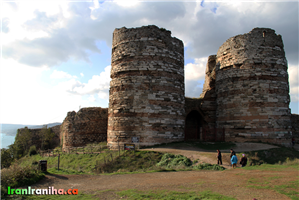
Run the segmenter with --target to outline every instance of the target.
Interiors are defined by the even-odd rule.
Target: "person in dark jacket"
[[[218,154],[217,155],[217,163],[219,166],[219,162],[221,166],[222,164],[222,158],[221,151],[217,149]]]
[[[242,153],[242,157],[240,163],[242,166],[243,167],[245,167],[247,164],[247,158],[244,153],[243,155]]]
[[[232,149],[230,149],[231,152],[230,157],[231,159],[234,154],[235,156],[235,151]]]

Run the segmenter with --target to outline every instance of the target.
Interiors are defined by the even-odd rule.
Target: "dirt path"
[[[181,148],[177,147],[173,148],[157,148],[143,149],[141,150],[152,151],[156,151],[165,153],[178,154],[183,155],[187,157],[193,161],[198,159],[200,163],[204,163],[217,164],[217,152],[193,147],[189,146],[191,147],[185,147]],[[279,148],[276,146],[267,144],[255,143],[236,143],[236,147],[234,147],[234,149],[236,153],[241,152],[253,151],[270,149],[273,148]],[[230,158],[230,149],[225,149],[227,150],[221,150],[222,154],[222,160],[223,164],[222,166],[228,169],[231,169]]]
[[[75,188],[84,193],[93,194],[99,199],[119,199],[119,196],[115,194],[119,191],[130,189],[144,190],[148,191],[165,190],[186,192],[210,190],[221,194],[243,200],[257,198],[258,200],[263,199],[277,199],[281,200],[289,198],[271,189],[258,189],[248,187],[249,181],[254,180],[262,183],[267,181],[274,185],[278,180],[272,177],[279,177],[279,183],[291,181],[295,181],[298,176],[298,170],[268,171],[262,171],[256,170],[253,172],[242,168],[230,169],[228,161],[224,160],[224,167],[229,168],[224,171],[192,171],[147,173],[137,174],[109,175],[47,175],[46,178],[36,184],[32,185],[32,188],[47,188],[52,185],[55,188],[71,189]],[[166,152],[184,155],[194,160],[198,159],[202,162],[211,163],[216,163],[216,152],[210,152],[199,149],[185,147],[182,149],[158,148],[144,150],[148,150]],[[237,153],[243,151],[249,151],[273,148],[277,146],[261,144],[247,143],[245,144],[238,144],[234,149]],[[224,156],[229,156],[229,150],[222,150]]]
[[[253,175],[251,171],[249,171],[239,168],[238,169],[222,171],[198,171],[176,172],[165,172],[151,173],[135,174],[113,175],[56,175],[48,176],[37,184],[33,185],[32,188],[47,188],[52,185],[54,188],[73,189],[77,189],[82,192],[90,194],[97,194],[98,199],[118,199],[116,192],[129,189],[146,190],[166,190],[186,192],[210,190],[214,192],[244,200],[248,199],[252,200],[253,198],[262,199],[277,199],[281,200],[289,198],[272,190],[263,190],[246,187],[248,180],[260,177],[285,177],[279,181],[283,181],[296,179],[294,173],[288,171],[274,172],[256,171]]]

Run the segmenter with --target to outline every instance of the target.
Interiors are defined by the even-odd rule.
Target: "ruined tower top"
[[[284,48],[281,36],[276,34],[275,31],[269,28],[255,28],[248,33],[242,35],[238,35],[230,38],[220,47],[217,53],[217,59],[220,65],[220,69],[232,66],[239,67],[244,64],[254,63],[257,64],[281,64],[287,67],[287,62],[285,56]]]
[[[113,42],[112,46],[128,41],[133,41],[137,39],[141,38],[146,41],[147,40],[158,39],[171,43],[176,46],[183,47],[183,42],[175,37],[171,37],[171,31],[167,30],[163,28],[160,28],[154,25],[148,25],[150,26],[145,26],[134,28],[129,28],[129,29],[125,27],[120,28],[116,28],[113,33]]]
[[[112,52],[111,62],[114,66],[111,70],[111,78],[113,78],[118,72],[123,71],[132,71],[136,70],[135,65],[127,64],[129,65],[123,65],[120,67],[116,66],[118,62],[122,62],[122,60],[129,60],[134,58],[135,62],[141,59],[142,60],[146,56],[152,57],[155,56],[154,60],[158,60],[162,61],[166,57],[174,60],[180,64],[177,65],[184,65],[184,46],[182,41],[174,37],[171,37],[171,32],[163,28],[159,28],[153,25],[148,26],[144,26],[136,28],[129,28],[123,27],[119,29],[115,29],[113,33]],[[184,76],[184,72],[183,68],[179,67],[180,68],[172,71],[169,65],[168,70],[178,73]],[[140,68],[140,63],[138,64]]]

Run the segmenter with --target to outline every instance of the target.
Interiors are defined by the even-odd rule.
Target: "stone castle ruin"
[[[205,74],[205,81],[202,93],[199,98],[185,98],[184,71],[184,47],[182,41],[171,36],[171,32],[156,26],[144,26],[139,28],[125,28],[115,29],[113,36],[111,66],[111,76],[108,111],[102,108],[81,109],[78,113],[70,112],[63,123],[60,136],[64,147],[73,146],[79,146],[91,142],[107,141],[112,150],[125,143],[132,143],[132,138],[139,139],[139,146],[144,146],[193,139],[204,141],[215,140],[243,142],[248,141],[260,141],[286,145],[298,130],[294,130],[291,120],[289,88],[287,66],[283,44],[281,36],[276,34],[274,30],[266,28],[256,28],[244,35],[238,35],[227,40],[219,49],[216,55],[209,56]],[[292,115],[292,122],[298,121],[298,115]]]
[[[124,143],[130,143],[132,137],[139,137],[139,142],[143,145],[151,145],[168,142],[179,141],[184,140],[184,118],[185,112],[184,105],[185,101],[184,68],[184,49],[183,42],[176,38],[171,37],[171,32],[160,29],[155,26],[149,26],[133,29],[122,28],[114,30],[113,37],[111,67],[111,77],[109,97],[107,143],[113,147],[117,146],[119,142]]]
[[[107,126],[108,110],[107,108],[93,107],[85,108],[80,109],[77,113],[75,111],[71,112],[68,112],[67,116],[62,124],[60,128],[60,140],[63,147],[79,147],[84,146],[89,143],[100,142],[107,140]]]
[[[242,35],[238,35],[227,40],[219,49],[216,55],[210,56],[207,64],[205,81],[203,91],[201,95],[203,104],[202,109],[206,110],[207,105],[210,108],[207,113],[209,119],[205,121],[212,126],[225,129],[225,141],[260,141],[274,143],[283,143],[288,142],[292,135],[291,114],[289,107],[290,102],[287,63],[285,56],[282,39],[280,35],[276,35],[274,30],[266,28],[255,28],[249,33]]]

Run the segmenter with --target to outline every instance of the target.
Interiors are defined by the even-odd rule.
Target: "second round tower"
[[[249,33],[242,35],[238,35],[227,40],[219,49],[217,53],[216,78],[217,112],[217,126],[226,128],[226,141],[259,141],[275,143],[283,143],[291,137],[291,113],[289,107],[290,102],[288,76],[287,68],[288,68],[281,36],[276,34],[274,30],[266,28],[255,28]]]

